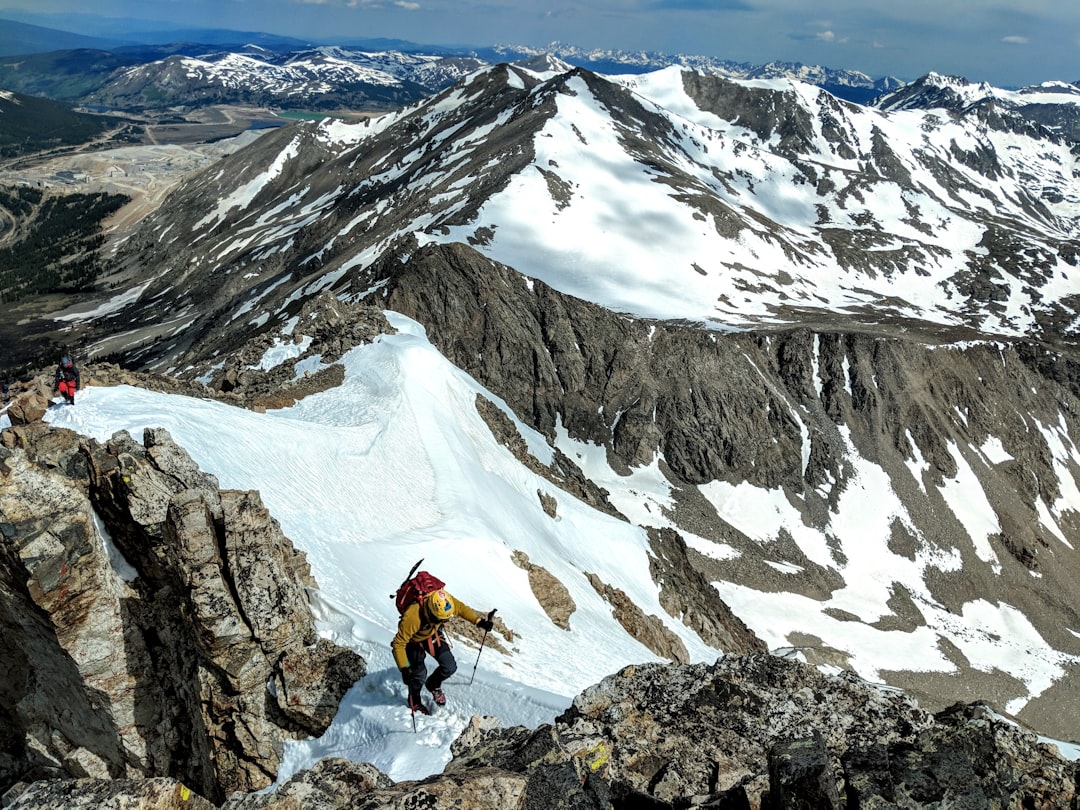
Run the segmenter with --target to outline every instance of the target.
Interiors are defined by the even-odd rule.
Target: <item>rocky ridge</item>
[[[1049,746],[978,705],[957,705],[932,716],[901,693],[868,685],[850,676],[825,675],[801,663],[765,655],[728,656],[711,665],[649,665],[626,668],[580,694],[555,723],[535,728],[502,728],[491,718],[476,717],[453,745],[453,758],[443,773],[419,781],[395,783],[369,764],[327,758],[265,794],[235,794],[219,806],[227,810],[381,810],[421,806],[435,810],[523,810],[635,808],[726,808],[989,807],[1077,808],[1078,768]],[[151,808],[215,806],[188,791],[169,779],[138,782],[81,779],[37,782],[3,800],[13,810],[47,806]]]
[[[714,581],[733,582],[763,594],[791,591],[816,600],[831,618],[868,625],[883,634],[934,631],[961,677],[887,669],[878,676],[912,691],[935,709],[957,700],[984,699],[1001,711],[1014,700],[1024,721],[1061,738],[1073,737],[1072,717],[1056,708],[1076,692],[1076,666],[1067,663],[1054,687],[1031,699],[1016,672],[989,669],[952,619],[970,603],[1007,604],[1024,616],[1048,647],[1026,653],[1071,661],[1080,651],[1067,628],[1079,625],[1071,586],[1079,560],[1066,541],[1078,527],[1066,495],[1071,467],[1057,444],[1080,434],[1077,366],[1066,357],[1022,342],[940,342],[944,336],[913,330],[898,336],[803,330],[717,335],[687,326],[629,319],[560,293],[535,280],[530,285],[467,246],[430,246],[403,250],[356,281],[357,290],[377,285],[380,305],[424,322],[429,337],[448,358],[506,401],[520,418],[555,441],[559,424],[572,438],[604,446],[611,467],[624,475],[660,456],[674,504],[657,508],[648,530],[656,540],[654,580],[679,585],[664,588],[665,606],[717,649],[754,649],[740,624],[753,624],[753,605],[738,608],[715,599]],[[345,305],[327,295],[302,317],[293,335],[261,335],[218,370],[197,364],[190,371],[238,402],[272,401],[276,384],[295,378],[295,364],[337,357],[348,342],[328,335],[371,335],[383,318],[370,305]],[[829,547],[828,557],[814,555],[784,530],[766,538],[748,532],[701,494],[715,480],[781,492],[798,511],[800,526],[819,532]],[[867,619],[825,605],[844,591],[849,561],[870,544],[898,571],[877,616]],[[864,475],[886,474],[898,500],[870,538],[843,537],[837,521],[856,506]],[[982,546],[947,497],[951,482],[974,475],[992,503],[997,526]],[[541,472],[560,490],[618,516],[624,510],[556,448],[556,465]],[[841,634],[827,639],[806,631],[790,637],[812,662],[851,666]],[[512,427],[480,398],[478,405],[494,434],[527,464],[533,464]],[[298,342],[307,346],[293,360],[265,372],[258,360],[275,341]],[[737,551],[717,558],[685,547],[685,533]],[[597,590],[617,603],[617,593],[598,581]],[[678,653],[659,640],[656,646],[677,661]],[[1060,510],[1058,520],[1046,521],[1047,508]],[[898,573],[916,567],[916,578]]]
[[[844,589],[848,561],[872,543],[900,569],[926,555],[957,554],[963,564],[926,564],[917,583],[898,575],[882,619],[869,622],[883,631],[931,627],[964,646],[946,625],[972,599],[998,603],[1003,592],[1051,646],[1075,656],[1080,649],[1064,628],[1080,625],[1071,585],[1080,562],[1075,547],[1061,540],[1077,531],[1076,514],[1065,495],[1072,474],[1056,443],[1080,435],[1080,380],[1075,362],[1022,342],[939,343],[921,332],[889,337],[847,332],[796,330],[718,335],[681,325],[632,320],[556,292],[537,280],[528,285],[465,246],[429,246],[388,264],[389,279],[380,292],[387,307],[425,323],[429,337],[447,357],[505,400],[523,420],[555,440],[558,424],[574,438],[605,447],[611,468],[626,474],[658,457],[673,491],[674,507],[651,525],[710,539],[739,552],[722,560],[689,550],[690,567],[710,582],[736,582],[764,593],[790,590],[826,603]],[[749,535],[700,493],[716,480],[781,491],[800,513],[800,527],[815,527],[832,547],[827,559],[815,558],[789,534]],[[983,697],[1002,711],[1019,685],[1000,671],[990,675],[947,642],[962,677],[942,679],[932,674],[882,672],[882,678],[916,692],[933,706]],[[862,510],[846,499],[859,497],[864,476],[879,470],[888,477],[899,502],[877,529],[882,536],[840,539],[839,516]],[[999,521],[986,552],[943,494],[968,470],[980,481]],[[1055,708],[1077,687],[1071,673],[1059,688],[1028,704],[1020,715],[1049,733],[1071,737],[1075,726]],[[806,635],[801,638],[813,660],[829,661],[843,643]],[[1063,509],[1055,527],[1044,520],[1048,503]],[[773,561],[794,565],[799,576],[778,573]],[[752,626],[753,602],[735,614]]]
[[[334,361],[349,347],[387,328],[380,306],[424,322],[429,337],[448,358],[509,404],[520,418],[556,442],[558,425],[572,438],[604,446],[612,469],[624,475],[658,457],[672,492],[672,504],[656,504],[647,527],[656,544],[651,562],[666,608],[719,650],[754,650],[754,594],[795,593],[815,600],[825,618],[882,633],[882,644],[931,631],[956,675],[887,666],[876,677],[910,690],[931,708],[979,698],[1054,737],[1073,738],[1073,717],[1058,708],[1077,694],[1076,637],[1066,629],[1080,625],[1072,595],[1078,560],[1072,537],[1078,526],[1068,497],[1072,467],[1066,451],[1080,434],[1077,365],[1066,356],[1019,341],[942,342],[947,336],[914,329],[894,336],[794,329],[718,335],[683,325],[629,319],[521,277],[464,245],[405,246],[335,296],[324,292],[303,311],[292,333],[263,332],[232,353],[210,333],[201,345],[229,358],[193,364],[185,373],[191,388],[257,409],[290,402],[308,392],[334,385],[342,369]],[[1024,652],[1057,668],[1054,685],[1035,694],[1027,687],[1021,659],[1009,670],[982,658],[969,628],[954,621],[972,603],[1020,613],[1044,645]],[[819,535],[828,553],[815,552],[787,529],[763,536],[743,526],[702,494],[715,481],[781,493],[797,512],[797,531]],[[863,576],[849,563],[871,548],[897,572],[883,587],[882,603],[865,618],[830,604],[841,600],[850,578]],[[564,493],[617,516],[626,510],[555,447],[555,464],[539,471]],[[886,475],[896,498],[866,537],[845,533],[842,522],[859,510],[866,475]],[[970,476],[981,483],[997,523],[982,540],[966,526],[950,488]],[[826,637],[808,627],[787,638],[812,662],[848,667],[852,653],[841,629]],[[477,406],[494,434],[525,463],[535,465],[505,417],[478,397]],[[713,581],[751,589],[741,606],[717,598]],[[275,346],[296,346],[292,360],[264,369],[261,359]],[[617,583],[595,582],[596,589],[619,611]],[[624,628],[642,639],[648,623],[625,614]],[[684,545],[682,534],[705,539],[724,554]],[[371,287],[380,291],[370,304],[342,303]],[[678,648],[657,637],[652,648],[677,661]],[[296,367],[321,357],[321,371],[298,375]],[[973,633],[993,645],[994,629]],[[557,515],[559,494],[544,507]]]
[[[999,127],[1006,127],[1018,132],[1035,132],[1041,130],[1049,134],[1065,137],[1073,145],[1080,144],[1080,86],[1063,82],[1051,82],[1014,91],[1002,90],[983,83],[970,82],[964,78],[930,73],[912,82],[884,93],[872,101],[872,107],[888,111],[941,109],[956,115],[975,114]]]
[[[615,204],[624,172],[645,172],[652,187],[667,189],[662,212],[688,241],[702,240],[701,255],[631,254],[636,273],[672,291],[701,290],[694,303],[677,307],[707,324],[769,329],[784,326],[816,329],[833,321],[880,334],[916,328],[961,339],[1025,336],[1056,349],[1071,346],[1076,300],[1067,283],[1077,261],[1069,146],[1063,137],[1002,115],[944,117],[933,111],[901,123],[803,85],[758,87],[688,72],[681,74],[681,90],[695,109],[678,115],[650,101],[644,78],[623,84],[578,69],[555,75],[502,66],[484,71],[438,96],[372,123],[347,126],[331,122],[282,128],[190,179],[117,250],[110,284],[133,285],[141,267],[160,268],[138,300],[98,317],[75,320],[74,339],[95,344],[102,355],[122,351],[126,365],[180,370],[210,342],[227,354],[245,343],[253,325],[265,332],[289,322],[318,291],[363,294],[380,279],[374,268],[431,241],[467,244],[495,261],[512,252],[519,271],[584,299],[613,268],[588,257],[590,247],[556,231],[519,257],[514,246],[544,236],[546,225],[600,207],[619,232],[631,221]],[[598,114],[595,126],[615,132],[609,159],[626,168],[595,182],[574,170],[579,161],[593,160],[592,147],[560,110],[584,97]],[[534,225],[523,230],[496,202],[534,176],[542,177],[550,200]],[[159,340],[161,307],[196,313],[190,325]],[[779,212],[771,202],[781,189],[798,198]],[[632,298],[606,305],[630,312],[642,303]],[[1022,125],[1026,148],[1006,147]],[[825,279],[836,279],[844,294],[838,298]],[[901,198],[903,207],[874,202]],[[567,272],[585,260],[587,272]]]
[[[341,696],[366,670],[357,654],[317,639],[306,590],[315,586],[304,558],[283,535],[255,492],[221,491],[162,430],[147,430],[141,445],[122,433],[103,445],[39,422],[5,429],[0,437],[0,620],[7,646],[0,706],[3,732],[0,779],[4,785],[58,777],[112,779],[177,778],[209,800],[270,785],[279,764],[285,738],[322,733],[332,720]]]

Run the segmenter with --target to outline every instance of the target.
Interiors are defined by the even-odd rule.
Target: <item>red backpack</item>
[[[441,588],[445,587],[445,583],[436,577],[425,571],[416,571],[424,559],[420,559],[413,567],[406,578],[397,590],[395,594],[391,594],[390,598],[394,599],[399,614],[403,614],[410,605],[421,602],[426,595]]]

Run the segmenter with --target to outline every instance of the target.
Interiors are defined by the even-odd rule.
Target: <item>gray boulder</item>
[[[978,705],[959,705],[933,716],[900,691],[868,685],[849,674],[828,675],[797,661],[759,654],[726,657],[713,664],[650,664],[626,668],[581,693],[556,723],[536,729],[501,729],[476,721],[456,740],[446,773],[466,772],[479,767],[495,767],[528,777],[521,808],[694,807],[728,808],[931,807],[1077,807],[1077,767],[1032,735]]]

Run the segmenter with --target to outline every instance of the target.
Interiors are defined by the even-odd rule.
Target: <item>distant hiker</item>
[[[68,404],[74,404],[74,395],[80,386],[80,372],[70,357],[63,356],[56,370],[55,377],[55,387],[64,398]]]
[[[444,626],[455,614],[487,631],[492,630],[493,622],[463,602],[454,598],[444,590],[439,589],[425,595],[405,608],[400,619],[397,633],[391,643],[394,659],[409,690],[408,703],[411,709],[426,714],[431,713],[421,700],[421,688],[426,687],[432,694],[435,704],[445,705],[446,697],[441,688],[442,683],[457,671],[457,664],[449,643],[444,634]],[[432,655],[438,665],[434,672],[427,678],[426,654]]]

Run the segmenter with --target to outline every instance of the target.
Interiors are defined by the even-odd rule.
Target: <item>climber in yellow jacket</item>
[[[411,709],[426,714],[431,713],[421,700],[421,688],[425,687],[432,693],[435,704],[444,705],[447,699],[440,685],[457,671],[457,664],[444,631],[444,626],[455,614],[489,632],[493,626],[490,614],[486,617],[442,589],[427,594],[422,600],[409,606],[401,616],[396,634],[391,643],[394,659],[409,690],[408,702]],[[426,654],[433,656],[438,665],[434,672],[427,678]]]

